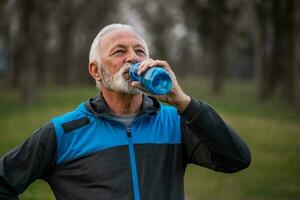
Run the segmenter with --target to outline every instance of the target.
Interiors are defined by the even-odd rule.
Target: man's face
[[[127,30],[115,30],[105,35],[102,39],[99,47],[101,64],[100,65],[100,70],[102,77],[102,85],[108,89],[123,93],[135,94],[139,93],[137,89],[133,88],[129,85],[129,77],[128,73],[129,63],[142,61],[148,58],[145,45],[143,40],[134,32]]]

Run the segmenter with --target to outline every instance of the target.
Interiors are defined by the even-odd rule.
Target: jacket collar
[[[102,95],[103,94],[100,94],[95,97],[91,98],[84,103],[87,110],[93,113],[97,116],[108,116],[112,115],[108,106],[105,100]],[[160,105],[159,101],[154,98],[149,96],[143,95],[143,100],[141,110],[138,115],[139,116],[148,113],[156,114],[160,109]]]

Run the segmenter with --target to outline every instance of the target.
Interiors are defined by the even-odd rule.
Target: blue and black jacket
[[[1,158],[0,163],[0,199],[18,199],[18,194],[22,193],[35,179],[43,179],[49,184],[57,199],[66,200],[134,200],[184,200],[184,188],[183,184],[184,174],[187,164],[192,163],[217,171],[228,173],[236,172],[245,168],[250,164],[250,153],[246,145],[238,136],[233,129],[229,127],[211,107],[205,103],[192,100],[184,112],[179,114],[174,107],[161,104],[154,98],[144,96],[142,107],[140,112],[130,127],[126,127],[119,122],[114,120],[105,101],[100,95],[81,104],[72,112],[54,118],[34,133],[23,143]]]

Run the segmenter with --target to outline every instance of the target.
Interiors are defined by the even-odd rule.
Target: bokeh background
[[[36,0],[0,0],[0,157],[23,141],[35,130],[55,116],[73,109],[81,102],[97,94],[94,82],[87,71],[89,48],[95,36],[103,26],[112,23],[126,23],[135,27],[145,38],[149,45],[152,58],[167,60],[172,67],[185,91],[196,99],[204,100],[214,107],[227,122],[231,124],[248,143],[252,153],[253,160],[250,168],[235,174],[223,174],[192,165],[188,166],[185,178],[185,192],[187,200],[212,200],[216,199],[231,200],[300,200],[300,194],[300,52],[300,1],[294,0],[156,0],[149,1],[145,0],[50,0],[46,1]],[[42,181],[36,181],[20,196],[20,200],[51,200],[55,199],[48,185]]]

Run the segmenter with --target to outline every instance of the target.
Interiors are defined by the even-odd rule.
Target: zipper
[[[134,200],[140,200],[140,194],[138,177],[136,164],[134,148],[132,137],[132,133],[130,128],[129,127],[125,127],[126,128],[126,132],[128,143],[130,163],[131,168],[130,166],[132,177],[132,182],[133,188]],[[101,115],[103,116],[97,115],[97,117],[104,118],[105,118],[118,125],[120,125],[120,124],[124,127],[124,125],[110,117],[110,115]],[[149,112],[141,115],[134,120],[131,125],[143,119],[151,113],[153,112]]]
[[[134,148],[132,138],[132,133],[130,128],[127,128],[126,131],[128,141],[129,151],[130,162],[131,166],[132,180],[133,186],[134,200],[140,200],[139,188],[139,184],[137,170],[135,156]]]

